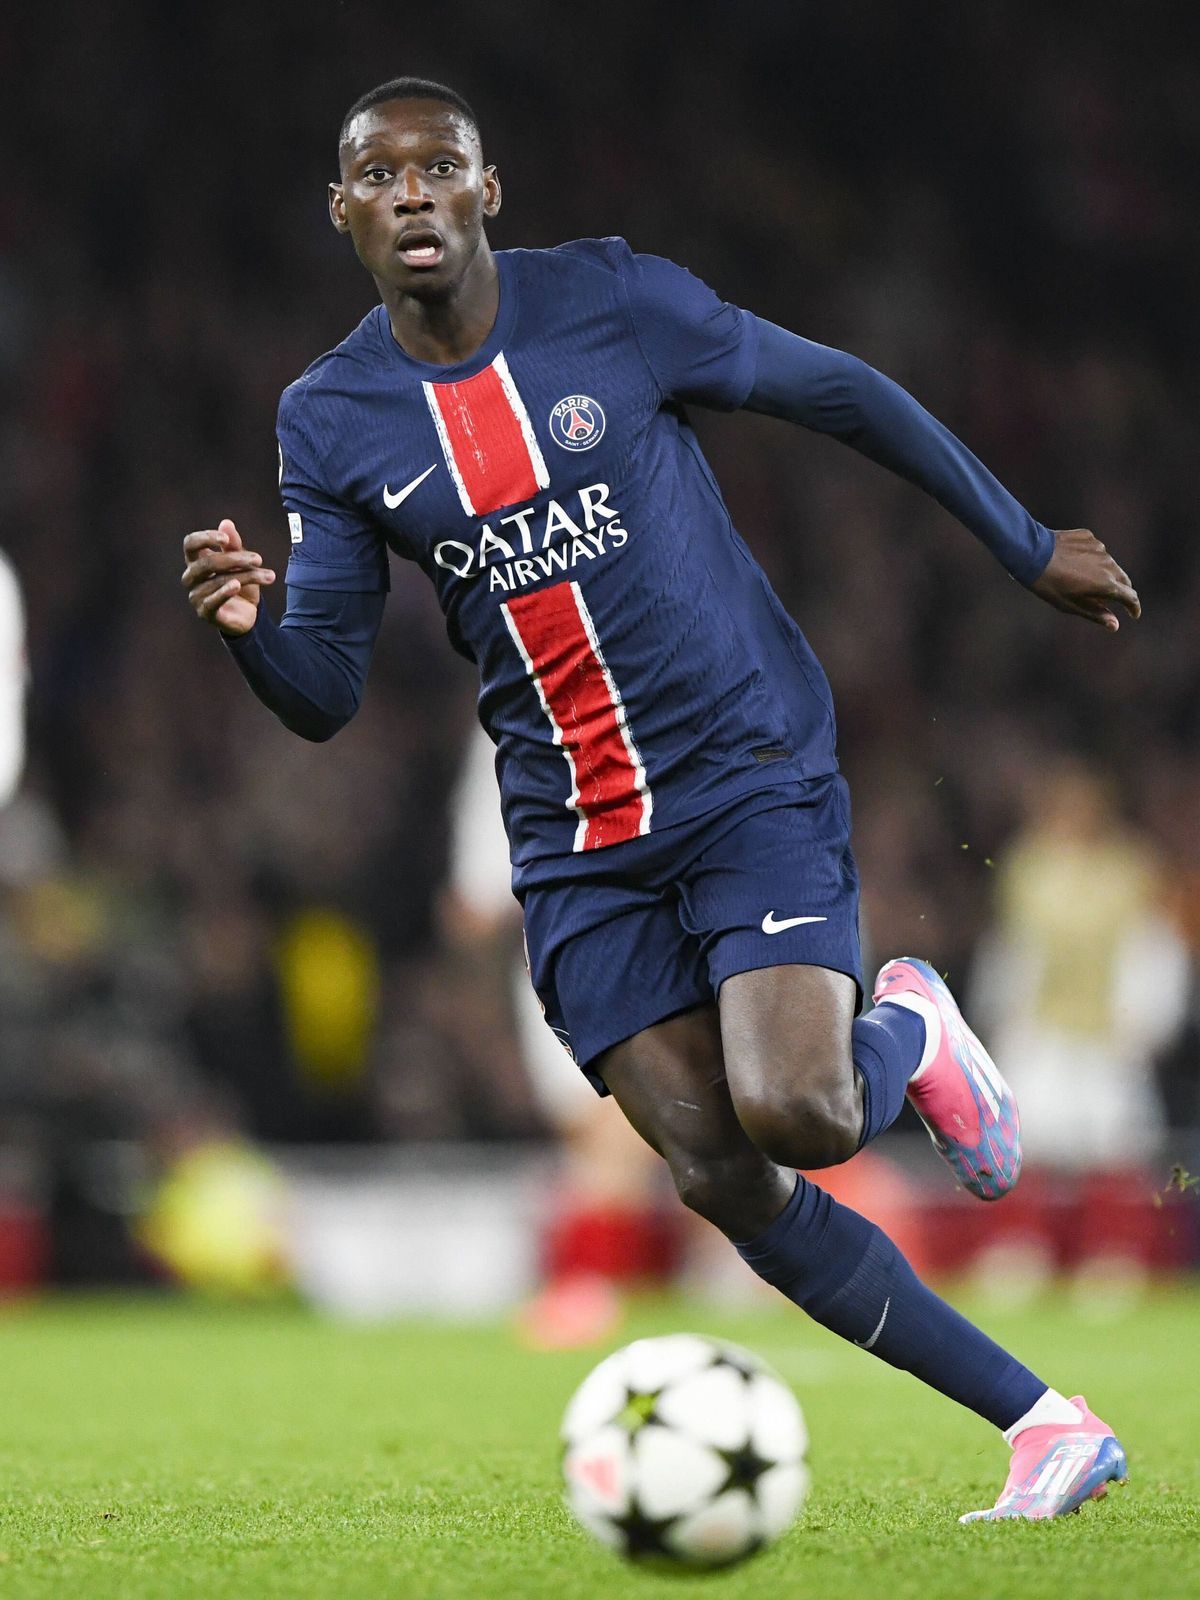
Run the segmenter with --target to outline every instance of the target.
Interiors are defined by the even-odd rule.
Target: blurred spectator
[[[1109,784],[1083,764],[1071,761],[1051,769],[1030,791],[1026,824],[1011,844],[998,868],[996,925],[977,962],[972,1008],[1020,1102],[1026,1161],[1072,1168],[1137,1169],[1160,1151],[1165,1126],[1153,1070],[1155,1058],[1178,1030],[1184,1014],[1189,978],[1187,950],[1164,914],[1162,866],[1149,840],[1118,817]]]
[[[1156,1059],[1182,1026],[1190,980],[1187,949],[1163,910],[1163,866],[1150,840],[1119,817],[1109,783],[1080,761],[1053,763],[1029,789],[1025,824],[998,866],[996,923],[977,959],[972,1009],[1020,1103],[1026,1166],[1019,1189],[1000,1219],[1001,1233],[1027,1253],[1026,1272],[1069,1266],[1090,1282],[1100,1273],[1137,1279],[1159,1261],[1161,1228],[1152,1163],[1163,1154],[1165,1121],[1154,1071]]]

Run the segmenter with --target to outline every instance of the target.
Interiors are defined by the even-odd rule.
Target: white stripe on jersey
[[[500,351],[494,360],[493,366],[518,422],[528,453],[538,488],[549,488],[550,477],[547,466],[537,441],[528,412],[513,380],[504,354]]]

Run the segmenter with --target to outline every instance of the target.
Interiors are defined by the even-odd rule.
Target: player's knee
[[[758,1148],[779,1165],[809,1169],[827,1167],[846,1161],[857,1150],[861,1134],[862,1113],[852,1073],[843,1078],[765,1085],[739,1097],[736,1109],[744,1129]]]

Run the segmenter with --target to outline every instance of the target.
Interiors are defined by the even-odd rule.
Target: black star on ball
[[[777,1463],[758,1454],[750,1440],[745,1445],[733,1450],[717,1450],[716,1454],[726,1463],[728,1476],[716,1493],[722,1494],[731,1489],[738,1488],[747,1490],[754,1496],[760,1478]]]
[[[624,1541],[624,1552],[628,1558],[635,1560],[666,1556],[671,1553],[664,1542],[664,1535],[677,1520],[675,1516],[659,1519],[645,1515],[635,1498],[624,1515],[612,1518],[613,1525],[622,1532]]]

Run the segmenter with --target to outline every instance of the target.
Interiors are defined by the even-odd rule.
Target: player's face
[[[335,227],[351,235],[359,259],[380,285],[420,298],[437,299],[451,294],[480,250],[484,220],[499,213],[500,189],[494,167],[485,167],[476,131],[453,107],[432,99],[388,101],[359,114],[350,125],[340,151],[342,182],[330,185],[330,211]]]

